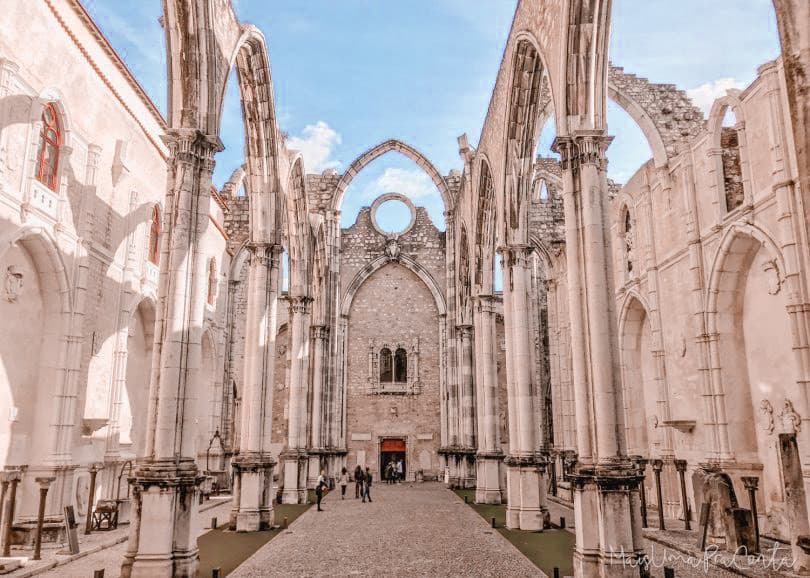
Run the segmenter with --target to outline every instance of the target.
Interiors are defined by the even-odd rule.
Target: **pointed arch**
[[[350,311],[353,300],[360,288],[371,275],[393,261],[386,256],[381,256],[368,264],[358,272],[347,288],[341,301],[341,308],[340,312],[342,317],[347,317]],[[425,283],[433,296],[440,317],[446,316],[447,308],[443,292],[436,281],[427,269],[422,265],[408,256],[400,255],[398,263],[411,271]]]
[[[427,173],[439,191],[445,206],[445,210],[451,210],[454,205],[453,199],[446,182],[444,178],[435,167],[422,153],[412,146],[396,139],[389,139],[369,149],[355,159],[341,177],[336,187],[331,209],[336,211],[340,210],[345,192],[354,177],[367,165],[377,158],[391,151],[398,152],[413,161],[423,170]]]
[[[491,294],[494,286],[494,273],[491,266],[495,255],[495,222],[496,218],[495,191],[489,164],[486,156],[482,154],[478,164],[478,185],[473,197],[478,200],[475,209],[474,249],[475,269],[474,282],[478,293],[485,294]]]

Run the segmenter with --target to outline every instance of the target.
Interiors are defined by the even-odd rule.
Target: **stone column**
[[[291,358],[289,396],[288,443],[281,457],[284,464],[284,487],[281,500],[286,504],[306,503],[307,499],[306,485],[307,479],[307,412],[309,341],[308,333],[310,324],[312,298],[307,296],[290,296],[289,325],[291,329]]]
[[[324,447],[324,423],[325,417],[323,407],[329,407],[325,398],[326,392],[325,386],[326,382],[327,358],[329,339],[329,327],[322,325],[314,325],[310,327],[312,344],[312,390],[310,447],[312,451],[309,457],[308,478],[308,487],[314,490],[321,468],[321,457]]]
[[[463,455],[459,457],[460,466],[459,477],[459,485],[463,487],[472,487],[475,481],[475,476],[472,458],[474,454],[476,445],[475,418],[476,402],[475,395],[473,341],[473,325],[458,325],[457,332],[460,341],[461,357],[459,366],[461,434],[460,439]]]
[[[500,487],[500,463],[504,459],[498,443],[497,430],[498,426],[497,353],[495,298],[491,295],[479,295],[476,299],[474,317],[476,336],[476,382],[478,386],[478,394],[477,404],[480,408],[478,426],[478,448],[476,464],[476,503],[500,504],[502,499]]]
[[[234,478],[238,482],[239,492],[234,492],[234,506],[231,525],[238,531],[255,531],[268,528],[273,525],[273,503],[272,486],[274,459],[270,452],[275,361],[275,341],[277,330],[280,259],[283,250],[282,246],[263,243],[254,243],[247,246],[250,253],[245,338],[243,409],[241,419],[239,454],[233,458]]]
[[[638,471],[623,453],[618,435],[619,415],[616,376],[614,369],[617,332],[612,298],[613,281],[607,211],[606,149],[611,139],[599,131],[579,131],[572,137],[558,138],[555,145],[562,158],[567,239],[568,274],[577,417],[578,441],[580,460],[571,473],[574,494],[576,541],[574,571],[576,577],[607,576],[636,577],[640,571],[627,562],[636,562],[644,553],[641,533]]]
[[[535,399],[531,375],[533,342],[531,333],[530,312],[528,298],[530,286],[530,264],[531,246],[513,245],[501,249],[504,278],[504,315],[506,331],[511,340],[506,356],[512,360],[507,365],[507,377],[509,388],[510,421],[514,419],[514,428],[510,422],[509,456],[506,460],[508,503],[506,517],[506,527],[535,531],[542,531],[547,514],[546,499],[545,463],[536,452],[536,436],[538,429],[535,419]]]
[[[123,577],[196,577],[198,562],[198,552],[196,539],[199,484],[201,480],[195,461],[193,411],[199,374],[203,320],[205,307],[206,265],[200,242],[209,221],[210,192],[215,153],[222,149],[219,139],[192,129],[171,129],[165,137],[170,150],[167,193],[161,239],[160,277],[145,456],[132,475],[135,514],[121,572]]]

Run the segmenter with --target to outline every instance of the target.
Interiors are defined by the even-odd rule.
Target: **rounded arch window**
[[[394,377],[393,364],[393,355],[391,349],[385,347],[380,350],[380,363],[379,367],[380,375],[380,382],[392,382]]]
[[[407,351],[403,348],[398,348],[395,353],[394,360],[394,381],[398,383],[406,383],[408,380],[408,366]]]
[[[56,191],[60,151],[62,140],[61,127],[57,110],[54,103],[49,103],[44,106],[41,119],[42,123],[37,159],[37,180],[53,191]]]

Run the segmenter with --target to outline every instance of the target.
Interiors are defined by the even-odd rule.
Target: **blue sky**
[[[268,41],[279,123],[289,138],[288,146],[302,149],[309,173],[331,168],[342,171],[367,148],[389,138],[400,138],[422,151],[442,173],[461,167],[456,138],[465,131],[474,146],[478,139],[515,7],[515,0],[412,0],[396,2],[377,0],[234,0],[240,19],[254,23],[264,32]],[[754,78],[757,66],[778,56],[778,38],[771,0],[614,0],[611,60],[632,73],[689,90],[699,105],[705,109],[728,88],[744,86]],[[167,108],[163,37],[158,21],[162,8],[159,0],[84,0],[86,6],[162,111]],[[441,199],[427,176],[414,163],[396,154],[387,154],[369,165],[351,183],[342,206],[344,227],[352,223],[360,207],[369,204],[381,193],[402,192],[429,210],[437,226],[444,228]],[[621,109],[610,103],[608,128],[615,138],[609,150],[610,176],[624,183],[651,153],[640,131]],[[221,185],[242,160],[242,134],[238,90],[232,81],[227,91],[222,137],[227,149],[218,156],[214,184]],[[545,129],[537,150],[547,151],[554,132]]]

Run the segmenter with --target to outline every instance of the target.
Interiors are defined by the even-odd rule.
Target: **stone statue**
[[[23,275],[16,265],[8,265],[6,272],[6,276],[4,285],[5,291],[5,298],[12,303],[16,302],[22,290],[23,284]]]
[[[785,399],[782,410],[779,415],[781,419],[781,424],[783,433],[790,433],[794,434],[800,432],[801,428],[801,416],[795,411],[791,401],[789,399]]]
[[[386,242],[385,249],[385,253],[388,258],[393,261],[398,261],[401,253],[401,248],[396,238],[389,238]]]
[[[760,404],[760,412],[762,416],[761,423],[761,428],[769,434],[773,433],[775,425],[773,415],[774,410],[770,401],[766,399],[763,399]]]

